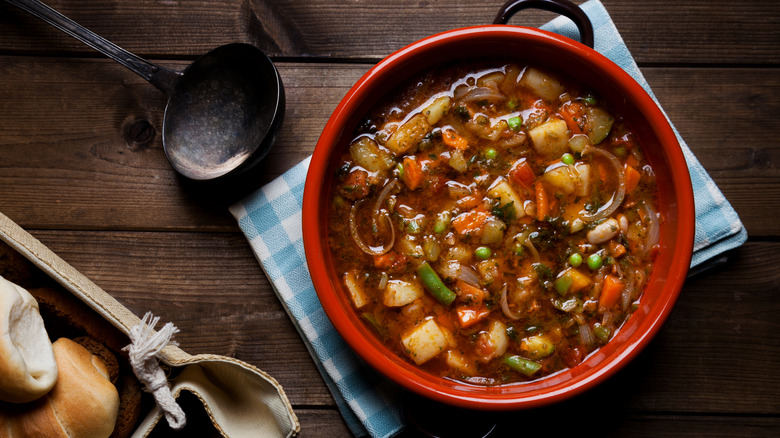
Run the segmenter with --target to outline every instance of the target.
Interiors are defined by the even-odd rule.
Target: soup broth
[[[485,386],[534,380],[577,364],[610,340],[637,305],[650,272],[658,240],[654,176],[631,129],[606,104],[578,84],[535,67],[517,63],[487,62],[449,66],[431,71],[391,95],[369,113],[353,135],[336,174],[329,212],[329,245],[354,309],[375,335],[400,356],[434,374]]]

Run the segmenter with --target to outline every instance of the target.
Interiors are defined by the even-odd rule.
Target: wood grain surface
[[[174,321],[182,332],[176,337],[186,352],[230,355],[264,369],[282,383],[301,421],[303,437],[349,436],[349,432],[303,344],[226,207],[236,194],[205,194],[176,176],[166,161],[160,138],[165,97],[136,75],[22,11],[0,1],[0,210],[137,314],[153,309],[164,320]],[[543,409],[496,415],[497,436],[517,436],[516,430],[581,434],[584,426],[605,436],[780,436],[780,163],[780,2],[769,0],[730,1],[602,0],[658,99],[684,139],[739,214],[750,235],[748,243],[729,254],[727,263],[688,280],[668,322],[639,357],[602,385],[571,400]],[[180,70],[210,48],[237,41],[255,44],[271,55],[282,73],[288,108],[276,146],[249,182],[253,188],[267,183],[309,155],[333,109],[351,86],[379,59],[415,40],[452,28],[490,23],[503,0],[372,1],[330,0],[181,1],[177,0],[49,0],[48,4],[121,46],[159,64]],[[516,15],[510,23],[537,26],[555,16],[544,11]]]

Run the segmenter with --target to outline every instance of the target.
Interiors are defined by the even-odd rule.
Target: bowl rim
[[[304,249],[308,267],[317,295],[330,321],[351,348],[377,371],[403,387],[425,397],[459,407],[487,410],[503,410],[536,407],[568,398],[580,393],[613,375],[638,354],[658,332],[675,304],[687,274],[692,254],[695,225],[694,199],[688,167],[676,135],[665,115],[650,95],[625,71],[597,51],[570,39],[547,31],[519,26],[487,25],[456,29],[436,34],[415,42],[390,54],[364,74],[349,90],[333,112],[322,132],[311,159],[304,188],[302,218]],[[374,83],[398,65],[429,51],[475,39],[493,38],[517,38],[561,50],[601,70],[617,83],[642,114],[653,124],[659,143],[669,146],[662,149],[669,168],[676,205],[676,240],[669,256],[672,262],[663,285],[663,293],[642,321],[642,330],[636,329],[630,338],[612,348],[609,356],[577,375],[563,376],[581,365],[533,381],[551,383],[529,391],[513,392],[511,384],[477,392],[470,390],[474,385],[449,382],[447,386],[440,385],[442,378],[426,374],[426,379],[389,359],[354,327],[337,296],[332,291],[332,280],[323,260],[330,252],[327,242],[327,229],[319,218],[327,204],[327,197],[322,196],[322,182],[326,180],[331,153],[343,145],[338,142],[353,114],[368,96]],[[594,351],[589,357],[611,346],[612,342]]]

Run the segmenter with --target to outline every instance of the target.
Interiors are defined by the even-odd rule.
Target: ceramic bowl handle
[[[576,25],[579,31],[582,43],[592,48],[594,47],[594,32],[590,20],[584,12],[576,5],[567,0],[509,0],[502,6],[492,24],[506,24],[513,15],[523,9],[534,8],[556,13],[564,16],[572,20]]]

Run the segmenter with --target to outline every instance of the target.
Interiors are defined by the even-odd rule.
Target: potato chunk
[[[509,338],[507,334],[507,327],[503,322],[496,320],[492,320],[489,324],[487,332],[480,332],[480,338],[478,342],[478,350],[481,356],[482,361],[487,362],[506,353],[509,343]]]
[[[357,281],[354,271],[351,271],[344,274],[343,280],[350,294],[353,303],[358,310],[371,302],[371,298],[365,291],[362,285]]]
[[[376,172],[389,169],[395,165],[394,161],[387,150],[384,150],[377,145],[375,141],[367,137],[361,137],[350,145],[350,157],[360,166],[371,172]]]
[[[426,117],[427,122],[432,126],[439,122],[443,116],[448,110],[451,102],[450,97],[445,95],[437,98],[429,105],[423,110],[423,113]]]
[[[520,348],[524,352],[526,356],[534,360],[537,360],[548,356],[554,352],[555,347],[551,340],[546,335],[533,335],[525,338],[521,340]]]
[[[523,201],[515,191],[503,177],[498,177],[489,188],[487,192],[488,197],[498,200],[499,206],[506,209],[505,211],[512,213],[512,218],[520,218],[524,216],[525,212],[523,206]]]
[[[565,165],[560,165],[556,166],[550,166],[545,172],[543,176],[544,179],[559,191],[567,195],[573,193],[577,189],[579,181],[579,175],[572,172],[570,167]]]
[[[565,87],[559,80],[548,74],[534,68],[529,68],[525,70],[519,82],[519,84],[530,89],[536,94],[546,100],[553,100],[558,98],[565,91]]]
[[[591,168],[589,164],[585,163],[576,163],[575,167],[579,181],[577,186],[576,195],[583,197],[590,195],[591,175]]]
[[[403,124],[390,136],[385,145],[389,149],[397,156],[402,154],[414,147],[427,135],[431,127],[427,120],[427,117],[420,112],[412,117]]]
[[[389,280],[383,292],[383,303],[389,307],[401,307],[423,297],[423,288],[419,283],[400,280]]]
[[[446,355],[446,362],[449,367],[454,370],[464,375],[471,376],[475,374],[476,370],[476,366],[473,364],[468,362],[466,358],[462,355],[452,350],[449,350]]]
[[[418,365],[426,362],[439,354],[448,347],[448,342],[446,336],[435,321],[431,318],[412,329],[402,337],[401,341],[405,349],[406,354]]]
[[[568,141],[569,143],[568,128],[566,122],[561,119],[553,118],[530,130],[529,135],[537,152],[548,157],[560,156],[568,150]]]

